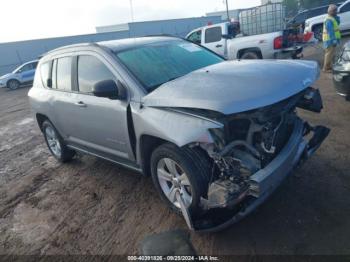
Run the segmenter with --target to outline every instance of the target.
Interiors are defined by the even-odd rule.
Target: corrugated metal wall
[[[133,37],[161,34],[168,34],[183,37],[192,30],[194,29],[208,24],[208,22],[217,23],[221,22],[221,16],[212,16],[210,17],[204,17],[179,19],[155,21],[129,23],[129,31],[123,31],[74,36],[54,38],[5,43],[0,44],[0,75],[10,72],[23,63],[34,59],[50,50],[54,49],[58,47],[77,43],[94,42],[112,40]]]

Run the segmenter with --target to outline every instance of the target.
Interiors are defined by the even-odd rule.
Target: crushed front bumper
[[[222,219],[216,220],[205,219],[201,218],[201,221],[192,221],[194,231],[211,232],[219,231],[237,222],[246,216],[254,210],[268,198],[286,177],[290,174],[292,170],[309,157],[316,151],[328,135],[330,131],[328,128],[322,126],[318,126],[314,128],[310,126],[305,122],[298,118],[297,117],[292,134],[289,140],[277,157],[267,166],[250,177],[250,192],[244,201],[240,204],[239,209],[233,210],[231,215],[225,214],[227,218],[224,222]],[[314,133],[312,137],[309,141],[305,137],[310,131]]]

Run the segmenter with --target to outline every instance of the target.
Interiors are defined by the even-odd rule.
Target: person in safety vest
[[[324,64],[323,71],[326,72],[331,72],[332,70],[332,64],[336,49],[336,46],[340,44],[341,34],[339,29],[340,19],[338,15],[337,17],[337,6],[332,4],[331,4],[328,9],[328,15],[325,20],[324,22],[323,31],[323,42],[325,50]]]

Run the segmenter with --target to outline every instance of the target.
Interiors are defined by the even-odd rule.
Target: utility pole
[[[131,15],[131,19],[133,23],[134,21],[134,17],[133,4],[132,0],[130,0],[130,5]]]
[[[229,13],[228,0],[226,0],[226,8],[227,16],[227,20],[230,21]]]

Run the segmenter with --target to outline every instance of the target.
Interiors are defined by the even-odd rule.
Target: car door
[[[341,7],[339,11],[340,11],[338,15],[339,15],[340,19],[340,29],[341,31],[345,31],[350,30],[350,2],[348,2]]]
[[[215,27],[210,27],[205,29],[204,36],[204,46],[216,53],[222,56],[225,56],[225,48],[226,40],[221,36],[223,35],[222,28],[221,26],[213,26]]]
[[[92,92],[94,84],[106,80],[110,80],[119,81],[111,66],[103,57],[92,52],[79,55],[72,58],[72,75],[71,82],[72,92],[65,94],[65,101],[61,101],[60,112],[63,112],[60,121],[68,141],[73,145],[102,156],[108,156],[108,158],[118,157],[132,160],[133,156],[129,140],[127,118],[127,111],[128,101],[98,97],[94,96]],[[60,66],[60,61],[58,58],[57,67],[57,87],[59,88],[61,82],[60,78],[64,78],[65,73],[61,73]]]
[[[37,62],[32,62],[34,63],[29,63],[23,66],[20,70],[20,74],[21,82],[24,83],[29,83],[33,81],[35,73],[36,65],[37,67]]]

